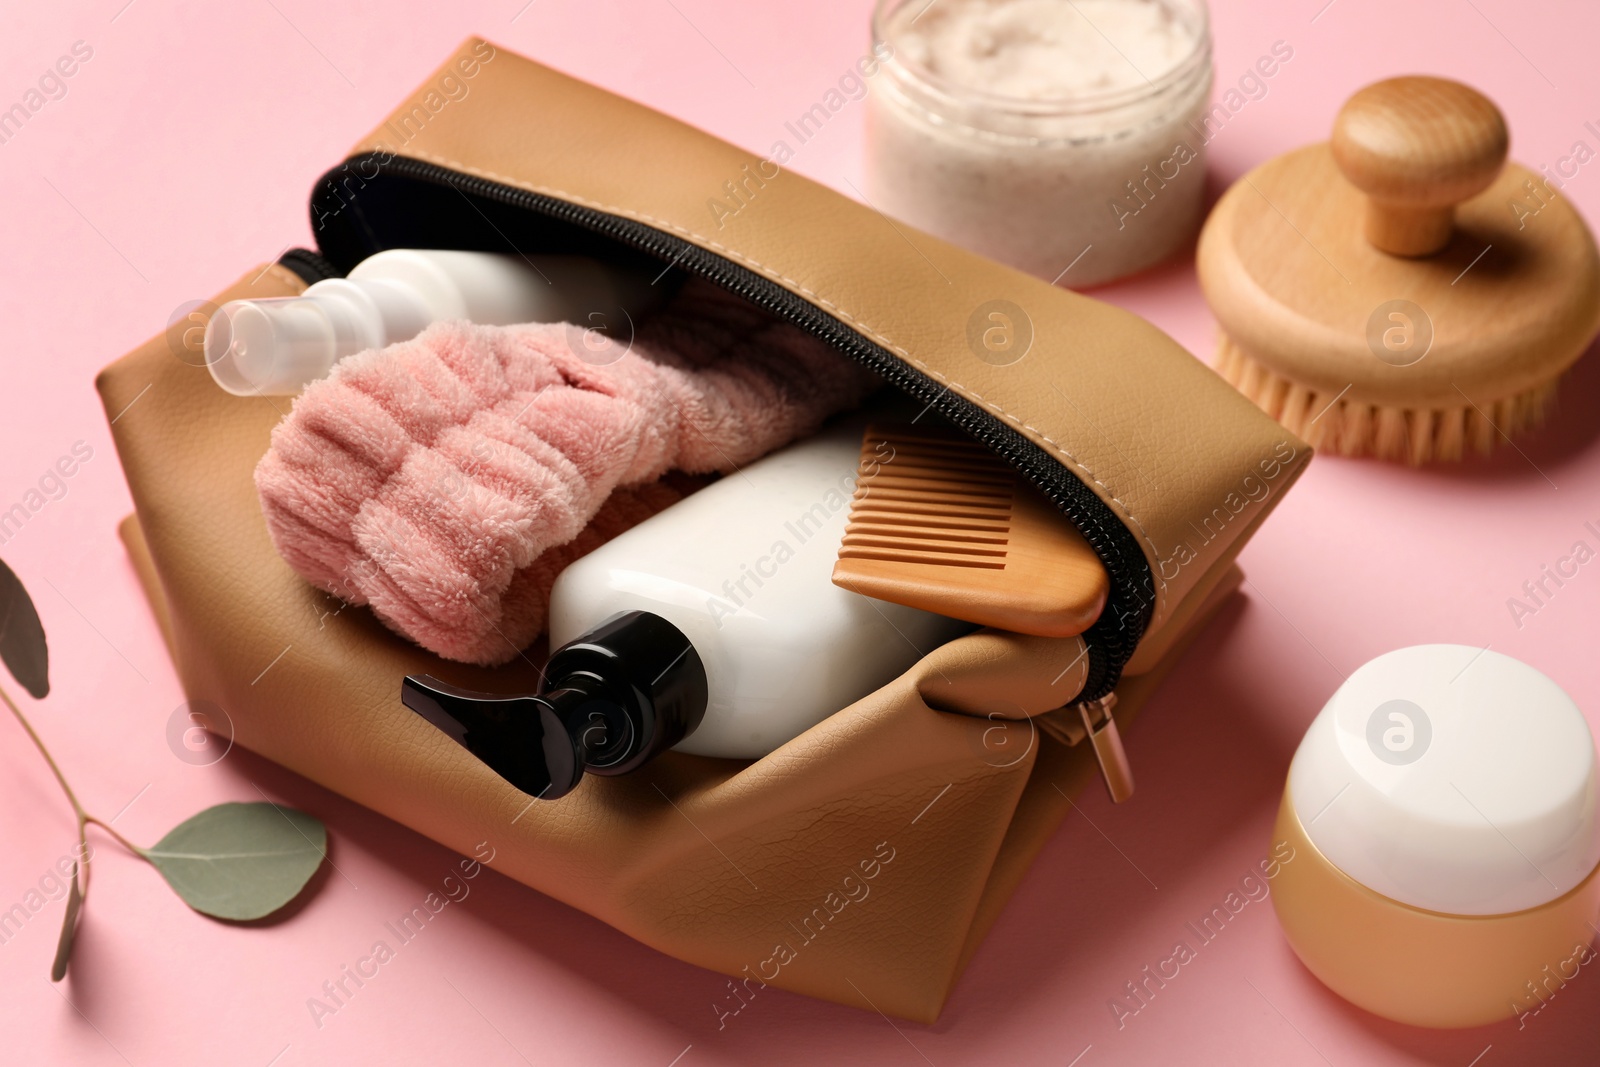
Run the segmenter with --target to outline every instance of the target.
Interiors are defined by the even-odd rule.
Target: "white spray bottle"
[[[217,384],[232,395],[291,395],[328,373],[339,359],[357,352],[411,339],[433,322],[460,318],[481,325],[507,325],[530,322],[572,322],[592,327],[595,314],[607,319],[639,314],[657,295],[645,277],[580,256],[528,256],[448,250],[393,249],[376,253],[359,263],[346,277],[318,281],[297,297],[231,301],[221,307],[207,326],[204,358]]]

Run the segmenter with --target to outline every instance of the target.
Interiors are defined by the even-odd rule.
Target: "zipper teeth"
[[[713,282],[852,356],[916,399],[921,400],[1018,469],[1072,521],[1107,567],[1112,589],[1100,618],[1083,636],[1089,651],[1088,678],[1078,700],[1098,699],[1113,689],[1150,619],[1154,603],[1152,576],[1142,552],[1128,530],[1103,502],[1034,443],[812,305],[781,286],[689,242],[634,221],[405,157],[369,155],[349,159],[317,186],[326,189],[338,173],[354,163],[375,158],[384,171],[461,190],[573,224],[648,253]]]
[[[305,248],[295,247],[287,250],[278,258],[277,262],[292,271],[309,285],[326,279],[340,276],[339,271],[325,258],[319,253]]]

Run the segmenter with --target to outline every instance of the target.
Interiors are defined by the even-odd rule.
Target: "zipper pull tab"
[[[1075,706],[1092,746],[1111,799],[1115,803],[1126,801],[1134,792],[1134,780],[1116,722],[1111,714],[1118,700],[1114,691],[1096,700],[1081,702]]]

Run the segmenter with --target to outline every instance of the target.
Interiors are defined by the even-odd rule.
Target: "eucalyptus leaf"
[[[67,972],[69,960],[74,946],[77,921],[83,898],[79,887],[78,864],[74,862],[65,915],[51,972],[51,980],[56,983],[63,979]]]
[[[319,820],[296,810],[262,802],[221,804],[204,810],[177,826],[143,854],[192,909],[225,920],[250,920],[263,918],[294,900],[326,857],[326,829]]]
[[[0,560],[0,658],[16,680],[36,699],[43,699],[49,692],[47,642],[38,613],[29,595],[16,575],[4,562]]]

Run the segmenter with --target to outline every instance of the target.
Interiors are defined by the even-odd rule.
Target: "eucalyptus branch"
[[[131,853],[150,864],[187,905],[199,912],[226,920],[251,922],[275,913],[294,899],[326,860],[326,827],[312,816],[271,803],[225,803],[212,806],[182,822],[148,850],[131,843],[107,821],[88,813],[33,725],[3,686],[0,696],[46,762],[72,807],[78,840],[71,884],[51,973],[52,982],[66,976],[91,875],[86,826],[93,823]],[[48,696],[48,645],[36,608],[15,573],[0,560],[0,663],[36,700]],[[263,865],[272,868],[270,877],[262,878]]]

